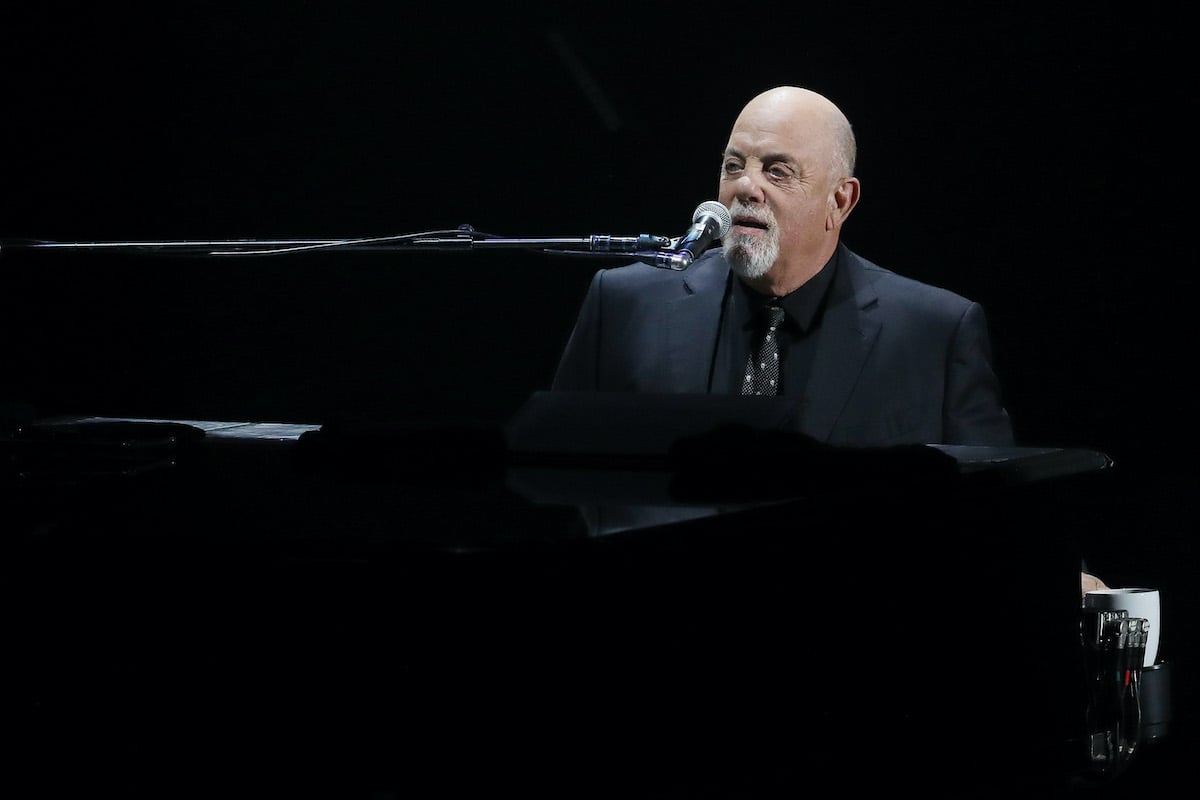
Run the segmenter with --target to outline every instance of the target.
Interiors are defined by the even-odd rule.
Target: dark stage
[[[222,795],[398,797],[419,785],[655,797],[776,796],[814,781],[795,751],[817,740],[835,780],[896,782],[901,790],[1005,792],[1062,764],[1043,740],[1040,766],[1021,761],[1023,728],[998,708],[1013,687],[988,694],[994,724],[954,718],[969,729],[1000,731],[995,741],[905,726],[905,706],[888,706],[878,652],[797,695],[794,655],[766,631],[788,617],[771,604],[811,583],[864,598],[855,618],[877,633],[878,593],[946,575],[962,597],[953,631],[1008,617],[993,594],[1046,586],[1058,625],[1068,618],[1058,568],[1077,555],[1112,585],[1159,587],[1163,597],[1162,657],[1172,662],[1174,720],[1114,786],[1055,788],[1079,796],[1178,796],[1196,734],[1197,451],[1192,401],[1190,300],[1197,282],[1186,244],[1191,207],[1190,54],[1180,3],[1140,7],[1125,17],[1089,4],[866,8],[573,8],[538,2],[476,10],[266,2],[226,11],[190,4],[153,12],[31,3],[6,13],[0,58],[5,166],[0,191],[0,430],[7,453],[3,491],[10,513],[0,578],[12,641],[5,687],[6,756],[39,786],[8,796],[59,796],[54,787],[141,796]],[[166,248],[43,248],[44,243],[320,240],[395,236],[460,227],[513,238],[681,235],[696,205],[716,196],[719,156],[735,114],[752,94],[784,82],[811,86],[840,104],[857,131],[862,199],[844,229],[845,243],[876,263],[982,302],[1020,446],[1106,455],[1111,467],[942,504],[924,490],[869,508],[836,535],[804,529],[803,540],[763,537],[767,508],[633,524],[644,546],[597,545],[572,503],[531,503],[511,474],[501,434],[530,398],[547,389],[592,272],[623,260],[525,250],[332,249],[262,256],[212,256]],[[29,423],[63,416],[279,424],[345,436],[296,466],[297,441],[166,440],[137,431],[133,475],[94,449],[55,439],[42,484],[27,481]],[[734,701],[703,721],[690,700],[723,674],[761,706],[779,702],[787,735],[717,736],[765,720]],[[796,729],[816,718],[805,700],[855,685],[870,685],[885,722]],[[764,680],[712,643],[722,637],[772,666]],[[937,644],[999,666],[974,639],[939,633]],[[592,473],[567,473],[555,490],[612,491]],[[1047,702],[1053,722],[1030,730],[1071,731],[1076,705]],[[788,495],[783,505],[837,526],[843,517]],[[988,511],[983,530],[964,538],[960,514]],[[831,732],[872,742],[825,753]],[[848,559],[870,552],[869,585]],[[902,519],[922,532],[904,540]]]

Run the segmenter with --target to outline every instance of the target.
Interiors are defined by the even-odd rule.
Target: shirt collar
[[[781,298],[775,298],[760,293],[738,280],[753,318],[766,305],[774,300],[784,307],[787,323],[798,326],[801,332],[807,333],[815,324],[835,274],[841,248],[839,247],[818,273],[799,287]]]

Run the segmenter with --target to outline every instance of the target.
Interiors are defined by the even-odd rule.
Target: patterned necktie
[[[784,310],[778,304],[768,304],[762,311],[762,321],[765,326],[762,337],[757,347],[748,360],[741,393],[745,395],[774,395],[778,393],[780,380],[779,352],[777,338],[777,330],[784,318]]]

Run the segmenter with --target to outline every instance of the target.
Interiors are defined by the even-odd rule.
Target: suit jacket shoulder
[[[722,300],[730,271],[718,248],[705,253],[686,270],[673,271],[639,263],[597,271],[587,291],[578,318],[557,369],[552,387],[557,390],[649,392],[707,392],[711,360],[718,334]]]

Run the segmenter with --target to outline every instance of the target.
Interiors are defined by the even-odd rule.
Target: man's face
[[[719,200],[730,208],[734,226],[722,241],[732,265],[744,278],[763,275],[777,261],[807,266],[806,259],[822,258],[827,242],[827,221],[834,202],[830,180],[832,137],[822,117],[810,109],[776,102],[750,105],[736,121],[723,158],[719,187]]]

